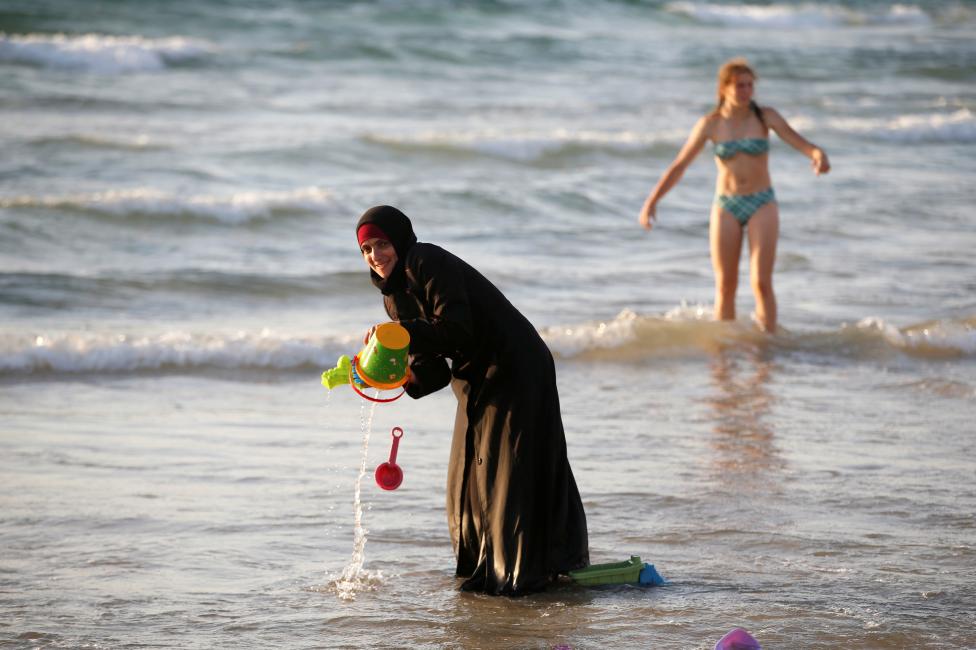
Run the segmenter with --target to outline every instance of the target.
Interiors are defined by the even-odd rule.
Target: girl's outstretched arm
[[[811,164],[815,174],[820,175],[829,172],[830,168],[829,159],[824,151],[806,139],[791,127],[785,119],[775,109],[765,106],[762,110],[767,124],[781,139],[811,159]]]
[[[651,229],[656,218],[656,204],[681,178],[686,169],[702,149],[709,136],[711,121],[707,115],[699,119],[678,155],[660,178],[658,182],[646,199],[639,215],[639,222],[646,229]]]

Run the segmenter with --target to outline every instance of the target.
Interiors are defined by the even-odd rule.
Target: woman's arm
[[[444,357],[420,354],[411,354],[409,363],[410,371],[408,382],[405,386],[405,390],[410,397],[417,399],[437,391],[448,385],[452,376],[451,371]]]
[[[782,140],[811,159],[811,164],[815,174],[820,175],[829,172],[830,168],[829,159],[823,150],[807,140],[791,127],[785,119],[774,108],[764,107],[762,111],[767,124]]]
[[[700,152],[709,136],[710,119],[706,116],[699,119],[678,155],[663,174],[645,201],[639,216],[639,222],[646,229],[651,229],[656,218],[656,204],[673,186],[677,184],[690,164]]]
[[[408,271],[419,286],[420,294],[416,296],[424,305],[424,317],[400,321],[401,325],[407,329],[411,337],[410,353],[438,355],[453,357],[475,347],[473,317],[463,269],[455,263],[456,258],[439,248],[428,246],[422,254],[415,249],[408,253],[407,261]]]
[[[412,338],[410,347],[408,380],[404,387],[407,394],[413,398],[418,399],[441,389],[450,383],[452,376],[451,370],[444,355],[417,351],[423,345]],[[403,318],[394,299],[388,295],[384,301],[384,306],[389,317],[402,325],[419,322],[415,319]],[[367,333],[364,344],[368,343],[369,338],[374,334],[377,326],[373,326]],[[411,328],[418,327],[414,324]]]

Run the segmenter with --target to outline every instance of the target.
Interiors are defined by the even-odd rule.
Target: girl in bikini
[[[778,209],[768,170],[769,130],[773,130],[781,139],[810,158],[814,172],[818,175],[828,173],[830,166],[826,153],[796,132],[777,111],[770,107],[761,107],[753,101],[755,74],[744,59],[733,59],[723,64],[718,75],[718,105],[711,113],[699,119],[682,149],[648,196],[640,212],[639,221],[644,228],[651,229],[656,219],[656,204],[681,178],[685,170],[709,140],[713,143],[718,171],[715,200],[712,207],[710,222],[710,249],[715,278],[715,318],[722,320],[734,320],[739,261],[744,233],[748,234],[751,284],[756,301],[756,314],[759,325],[766,332],[776,332],[777,312],[772,280],[779,224]]]

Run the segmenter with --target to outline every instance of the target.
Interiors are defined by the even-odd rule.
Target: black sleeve
[[[412,271],[422,294],[420,298],[427,307],[428,319],[401,320],[400,324],[408,330],[411,338],[410,353],[440,355],[452,357],[459,353],[469,350],[475,346],[472,312],[469,295],[465,285],[464,272],[454,257],[443,252],[439,255],[417,256],[411,260]]]
[[[405,388],[408,395],[414,399],[418,399],[441,389],[449,384],[452,376],[451,371],[445,358],[439,356],[423,355],[410,355],[410,376]]]

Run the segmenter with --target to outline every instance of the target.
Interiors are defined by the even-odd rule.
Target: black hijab
[[[417,241],[409,218],[395,207],[384,205],[371,207],[361,216],[356,226],[357,238],[359,229],[366,224],[373,224],[383,231],[393,246],[398,258],[395,268],[388,278],[382,278],[370,268],[370,273],[373,284],[380,289],[383,294],[388,295],[400,290],[406,286],[405,263],[406,254]]]

